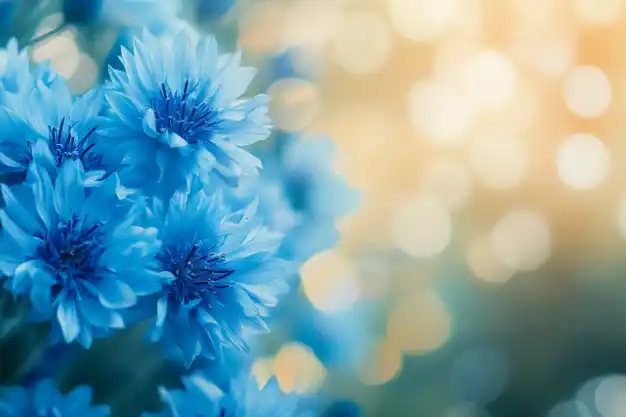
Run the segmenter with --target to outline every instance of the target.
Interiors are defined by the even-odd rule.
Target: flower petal
[[[67,301],[60,304],[57,310],[57,316],[65,341],[69,343],[73,341],[77,338],[80,331],[80,324],[78,314],[75,303],[72,301]]]
[[[137,300],[136,294],[128,284],[122,281],[112,278],[102,279],[98,286],[100,291],[99,300],[103,306],[114,309],[127,308],[136,304]]]

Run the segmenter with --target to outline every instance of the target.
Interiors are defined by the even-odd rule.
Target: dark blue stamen
[[[206,251],[199,242],[186,248],[168,247],[157,257],[165,269],[173,274],[177,279],[168,285],[166,290],[169,294],[170,301],[186,303],[191,301],[202,300],[209,301],[218,290],[230,287],[229,282],[224,282],[225,278],[229,277],[234,271],[228,268],[226,260],[223,255],[217,255],[213,253],[213,247]]]
[[[48,265],[57,272],[58,289],[68,290],[73,288],[77,293],[82,289],[83,281],[93,281],[97,279],[98,263],[100,257],[105,251],[103,240],[104,232],[99,222],[88,226],[77,216],[73,216],[71,220],[59,222],[47,235],[42,237],[43,243],[38,249],[40,258]]]
[[[53,126],[49,126],[49,143],[50,149],[54,155],[57,166],[61,166],[65,160],[81,160],[85,170],[94,170],[103,168],[103,156],[93,152],[95,143],[88,144],[87,142],[97,129],[97,125],[92,128],[80,139],[73,132],[74,125],[68,125],[65,131],[65,118],[62,118],[59,127]]]
[[[196,97],[192,97],[197,88],[195,86],[191,86],[188,79],[184,84],[183,93],[172,91],[164,82],[161,86],[160,95],[151,101],[151,107],[155,113],[156,119],[156,128],[159,133],[169,132],[178,134],[188,142],[193,144],[202,141],[204,135],[208,132],[220,122],[218,111],[213,106],[213,102],[212,98]]]

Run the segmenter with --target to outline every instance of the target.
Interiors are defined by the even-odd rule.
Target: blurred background
[[[358,403],[364,416],[518,417],[626,417],[626,368],[626,283],[624,255],[626,232],[626,141],[626,0],[241,0],[184,1],[184,15],[194,27],[216,34],[226,48],[243,47],[247,61],[261,70],[254,89],[270,91],[272,116],[279,135],[329,134],[339,147],[333,165],[363,195],[359,210],[339,220],[341,235],[338,245],[313,257],[302,268],[301,286],[282,309],[283,321],[262,345],[253,369],[260,382],[275,374],[284,391],[334,393]],[[89,23],[65,28],[32,49],[33,61],[48,61],[79,93],[101,81],[111,48],[121,40],[119,31]],[[35,22],[17,18],[2,35],[27,38],[55,29],[63,19],[50,2],[36,2],[43,9]],[[336,411],[336,416],[355,415],[347,409]]]

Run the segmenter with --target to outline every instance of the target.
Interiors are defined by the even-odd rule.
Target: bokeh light
[[[461,69],[462,75],[463,89],[470,100],[480,106],[492,108],[501,106],[511,101],[516,94],[517,86],[517,75],[514,66],[508,57],[501,53],[496,51],[482,51],[471,57]]]
[[[590,134],[580,133],[569,135],[559,146],[557,152],[556,160],[558,172],[561,179],[566,185],[574,189],[584,190],[596,187],[602,183],[609,173],[610,165],[610,157],[603,143],[596,137]]]
[[[550,257],[552,240],[549,223],[544,215],[534,210],[525,208],[518,208],[510,211],[501,218],[492,229],[491,238],[491,243],[495,256],[507,267],[514,270],[533,270],[538,268]]]
[[[604,417],[619,417],[623,416],[626,409],[626,376],[620,375],[615,375],[604,378],[600,383],[595,392],[595,406],[599,413]]]
[[[573,2],[575,12],[580,20],[586,23],[596,25],[606,25],[614,23],[616,21],[623,6],[623,2],[620,0],[575,0]]]
[[[517,137],[509,135],[492,135],[478,136],[474,141],[470,147],[468,157],[470,166],[482,184],[492,189],[501,190],[513,187],[517,185],[524,179],[529,162],[527,148],[523,141]]]
[[[612,96],[612,91],[611,84],[607,76],[600,68],[592,66],[581,66],[573,69],[567,76],[564,83],[564,99],[569,109],[576,115],[585,118],[592,118],[600,116],[606,111],[610,104]]]
[[[389,28],[384,20],[376,13],[361,11],[347,15],[342,22],[342,31],[338,31],[332,39],[333,53],[335,62],[348,72],[355,74],[367,74],[379,71],[388,60],[392,50],[393,42]]]
[[[306,262],[301,269],[301,277],[303,290],[308,299],[318,310],[326,312],[337,312],[349,308],[359,296],[360,286],[355,268],[349,260],[336,251],[330,250],[316,255]]]
[[[387,325],[387,333],[390,343],[408,354],[424,354],[439,349],[448,339],[451,333],[452,319],[444,304],[434,291],[426,290],[405,296],[394,308],[389,317]]]
[[[460,0],[427,0],[423,1],[405,0],[388,0],[390,15],[394,26],[400,35],[414,41],[426,42],[431,41],[443,35],[453,22],[456,16],[455,13],[459,7]]]
[[[322,45],[328,41],[338,29],[342,21],[343,15],[341,7],[335,2],[331,0],[296,0],[291,3],[286,14],[285,25],[282,40],[284,46],[305,45],[308,47],[318,45]]]
[[[467,202],[471,196],[472,190],[472,179],[470,174],[466,168],[460,163],[450,158],[437,158],[427,163],[421,178],[421,191],[423,195],[431,196],[446,206],[447,210],[453,210],[462,208]]]
[[[374,345],[370,353],[359,368],[360,378],[363,383],[370,385],[382,385],[394,379],[400,372],[403,366],[403,356],[401,351],[390,343],[382,340]]]
[[[466,254],[466,261],[474,276],[480,280],[491,283],[505,283],[514,275],[515,270],[505,265],[497,256],[491,243],[491,239],[489,234],[483,234],[472,240]]]
[[[277,127],[283,130],[291,132],[302,131],[310,125],[318,114],[320,109],[319,94],[318,90],[314,83],[303,79],[295,78],[284,78],[275,82],[269,87],[268,92],[270,99],[270,113],[273,121]]]
[[[418,133],[422,134],[425,139],[438,143],[449,143],[461,138],[472,125],[474,109],[470,101],[460,90],[448,85],[432,81],[419,81],[410,88],[408,99],[408,110],[410,119]]]
[[[392,230],[394,241],[401,250],[410,255],[419,258],[425,258],[437,255],[445,249],[451,239],[452,227],[451,217],[445,205],[435,199],[427,197],[418,197],[404,202],[396,209],[393,219]]]
[[[307,346],[295,342],[287,344],[281,348],[274,359],[274,365],[275,373],[281,388],[285,392],[294,392],[303,394],[316,392],[324,382],[327,372],[324,366],[315,355]]]

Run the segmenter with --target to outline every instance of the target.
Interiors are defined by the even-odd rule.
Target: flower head
[[[144,417],[314,417],[313,412],[304,407],[299,396],[282,393],[275,378],[270,379],[261,389],[254,378],[237,379],[224,391],[200,374],[195,374],[183,379],[185,390],[172,390],[160,389],[160,396],[167,409],[159,414],[144,414]]]
[[[48,86],[59,79],[56,74],[50,68],[48,64],[41,64],[31,70],[28,56],[25,50],[20,50],[16,39],[11,39],[8,43],[5,48],[0,48],[0,104],[3,104],[7,93],[11,94],[26,93],[40,86]],[[0,0],[0,9],[2,6],[2,0]]]
[[[163,287],[156,304],[157,309],[151,333],[152,340],[161,340],[168,354],[182,360],[188,365],[199,355],[209,358],[222,358],[222,347],[247,348],[244,332],[265,330],[264,318],[268,315],[269,308],[277,305],[277,296],[288,289],[284,278],[289,275],[289,263],[274,256],[282,235],[271,232],[262,226],[254,204],[233,213],[223,202],[219,190],[208,193],[202,189],[189,192],[178,191],[165,205],[155,200],[152,212],[154,224],[159,230],[159,238],[162,242],[162,248],[157,257],[159,263],[157,272],[162,278]]]
[[[92,389],[87,386],[79,386],[64,396],[54,387],[52,380],[46,379],[37,382],[34,386],[26,388],[20,387],[11,387],[3,388],[0,397],[0,417],[105,417],[110,415],[109,406],[91,406],[92,396]]]
[[[42,85],[26,94],[10,94],[6,96],[6,103],[0,110],[0,172],[25,172],[35,158],[39,164],[50,169],[52,173],[57,170],[67,161],[80,161],[91,178],[99,178],[111,172],[104,161],[103,148],[98,146],[99,130],[99,116],[102,106],[102,97],[100,91],[96,90],[91,91],[78,98],[74,98],[65,82],[59,81],[49,86]]]
[[[132,52],[122,49],[123,71],[111,69],[107,98],[111,108],[108,137],[129,167],[121,173],[128,182],[140,186],[155,183],[159,190],[183,189],[193,175],[207,181],[213,171],[225,179],[236,182],[240,175],[256,173],[261,163],[241,147],[266,138],[269,133],[269,120],[267,116],[267,96],[258,95],[249,100],[240,98],[256,73],[254,69],[241,66],[241,53],[219,55],[215,38],[203,37],[196,42],[194,32],[182,31],[172,39],[157,38],[144,31],[143,40],[135,40]]]
[[[33,303],[32,317],[38,320],[52,320],[52,339],[63,337],[67,343],[76,340],[85,347],[90,347],[94,336],[106,336],[112,329],[124,327],[121,310],[134,305],[138,297],[158,291],[160,286],[157,280],[152,278],[147,267],[159,247],[155,231],[136,226],[136,220],[143,213],[141,205],[130,200],[114,175],[101,182],[88,182],[80,161],[69,160],[63,164],[54,183],[47,171],[35,162],[31,163],[25,183],[11,188],[1,185],[5,206],[0,212],[0,271],[9,278],[4,286],[15,295],[27,295]]]

